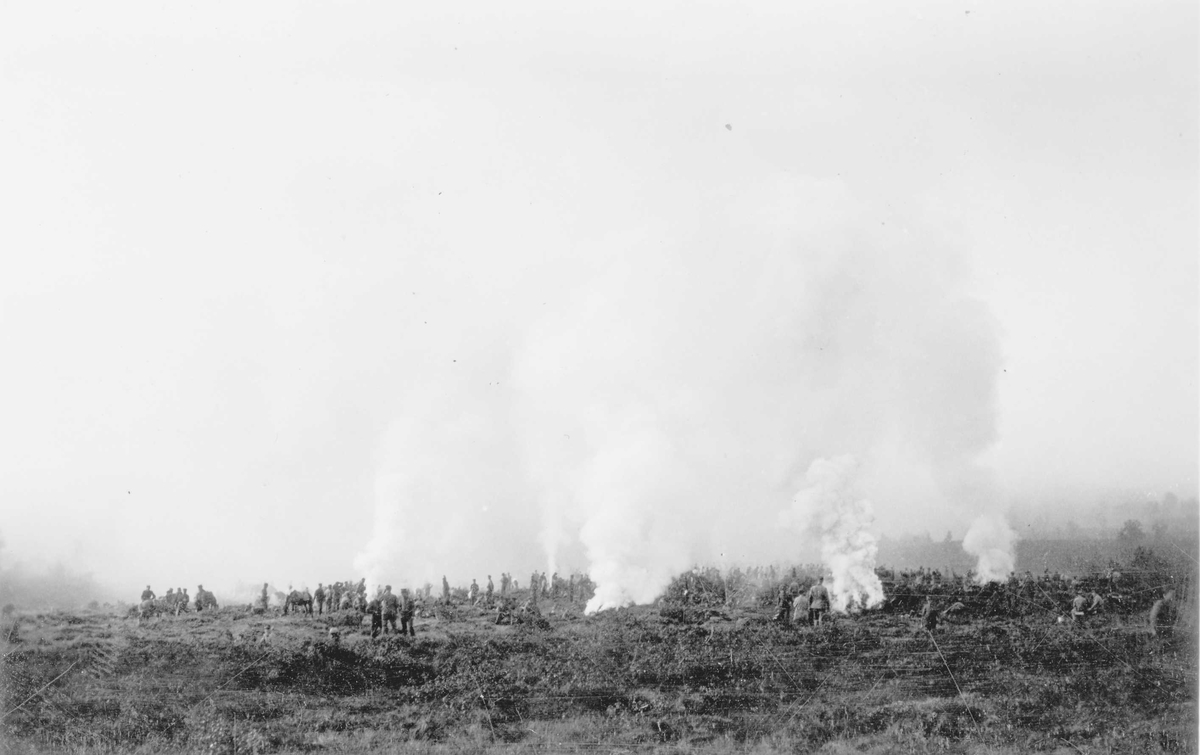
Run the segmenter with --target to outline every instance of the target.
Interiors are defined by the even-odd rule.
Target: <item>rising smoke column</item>
[[[975,579],[980,583],[1000,581],[1005,580],[1015,567],[1014,547],[1016,539],[1016,534],[1001,516],[984,514],[974,521],[963,540],[963,547],[965,551],[977,557],[978,561],[975,571]]]
[[[970,297],[961,249],[919,222],[920,212],[879,223],[883,211],[858,200],[838,181],[784,179],[703,200],[664,228],[616,231],[558,254],[544,250],[510,263],[509,288],[492,299],[508,319],[489,320],[486,337],[430,342],[412,351],[437,367],[416,369],[394,423],[403,430],[375,466],[385,492],[376,494],[375,533],[365,533],[361,567],[381,575],[475,576],[553,566],[587,569],[598,587],[588,611],[653,600],[676,574],[699,562],[765,563],[797,558],[796,538],[774,524],[798,487],[794,525],[813,536],[835,578],[834,593],[842,609],[878,601],[870,500],[888,502],[879,519],[910,527],[962,516],[967,504],[986,510],[991,494],[971,489],[975,459],[994,439],[993,403],[999,351],[989,313]],[[821,459],[835,448],[859,460]],[[475,334],[483,323],[470,322],[461,333]],[[502,271],[470,280],[497,280]],[[791,483],[807,469],[814,477]]]
[[[877,551],[877,539],[871,531],[874,515],[870,502],[860,497],[855,488],[856,462],[853,456],[845,455],[830,459],[820,458],[814,461],[807,470],[804,487],[796,493],[790,509],[783,513],[784,522],[806,536],[819,540],[822,561],[830,570],[833,579],[829,585],[833,609],[840,612],[879,605],[884,598],[882,585],[874,570]]]
[[[676,451],[650,416],[635,414],[610,424],[609,430],[620,442],[607,441],[589,465],[581,487],[581,501],[589,514],[580,531],[580,539],[585,547],[596,592],[586,605],[585,613],[653,601],[666,587],[688,558],[687,549],[678,541],[679,534],[661,515],[670,507],[653,505],[667,496],[685,494],[686,482],[673,475]]]

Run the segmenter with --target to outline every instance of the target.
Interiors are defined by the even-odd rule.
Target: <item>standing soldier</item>
[[[258,606],[261,610],[266,611],[269,605],[268,588],[268,583],[264,583],[262,589],[260,597],[259,596]]]
[[[786,588],[781,587],[779,590],[776,612],[774,616],[774,621],[785,624],[790,623],[790,615],[791,602],[788,596]]]
[[[382,603],[379,597],[373,597],[367,604],[367,611],[371,616],[371,638],[376,637],[382,629]]]
[[[448,604],[450,601],[450,589],[447,577],[443,574],[442,583],[442,598],[444,602]]]
[[[828,592],[823,583],[823,576],[818,578],[818,582],[811,587],[808,594],[809,600],[810,623],[816,626],[823,626],[823,618],[829,607],[829,597]]]
[[[925,629],[931,633],[936,629],[938,618],[938,614],[934,607],[931,595],[927,596],[923,607],[921,613]]]
[[[382,631],[387,635],[389,624],[393,635],[396,631],[396,622],[398,603],[397,597],[392,592],[391,586],[387,585],[381,598],[383,618]]]
[[[479,595],[479,587],[475,579],[472,579],[471,585],[470,585],[468,598],[471,605],[473,605],[477,603]]]
[[[485,593],[485,605],[490,606],[493,600],[494,592],[494,584],[491,576],[489,573]]]
[[[325,600],[325,591],[322,583],[318,583],[318,586],[314,592],[313,597],[317,609],[318,615],[322,615],[324,610]]]
[[[414,618],[415,608],[415,604],[412,596],[407,588],[401,589],[400,611],[401,625],[400,632],[402,636],[407,632],[411,636],[415,637]]]
[[[156,600],[156,595],[151,589],[149,583],[144,590],[141,595],[141,601],[150,600]]]
[[[808,624],[809,618],[809,603],[807,595],[799,591],[795,598],[793,599],[791,612],[792,616],[792,623],[797,625],[802,624]]]

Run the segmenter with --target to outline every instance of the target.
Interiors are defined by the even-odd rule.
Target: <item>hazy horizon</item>
[[[629,4],[571,10],[556,4],[301,8],[290,5],[113,8],[41,5],[10,9],[1,37],[6,260],[0,280],[0,457],[0,567],[63,564],[118,589],[330,582],[376,572],[394,582],[465,581],[561,565],[635,582],[686,563],[817,558],[815,539],[794,503],[815,460],[853,456],[853,497],[871,500],[874,533],[965,532],[976,516],[1038,506],[1098,512],[1113,502],[1195,498],[1200,490],[1200,191],[1200,18],[1194,2],[1018,4],[990,7],[943,3],[645,7]]]

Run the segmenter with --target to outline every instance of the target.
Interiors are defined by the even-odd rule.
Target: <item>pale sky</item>
[[[779,545],[776,521],[813,458],[855,453],[882,532],[964,529],[971,513],[1048,496],[1197,494],[1198,404],[1198,16],[1195,2],[1089,2],[602,3],[588,10],[566,3],[9,4],[0,14],[0,144],[3,243],[0,273],[0,564],[65,562],[120,587],[348,580],[365,548],[396,548],[380,568],[404,582],[447,573],[460,581],[510,569],[522,583],[553,540],[564,565],[587,568],[596,537],[662,544],[683,559],[754,557],[759,537]]]

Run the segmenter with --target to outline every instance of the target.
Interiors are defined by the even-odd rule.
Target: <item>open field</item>
[[[345,628],[340,640],[330,637],[331,618],[254,614],[242,609],[152,619],[139,627],[134,619],[102,611],[26,614],[5,619],[3,738],[9,753],[81,752],[594,752],[797,752],[1130,753],[1189,752],[1195,750],[1197,671],[1195,637],[1152,638],[1142,617],[1107,616],[1081,628],[1047,618],[963,621],[927,634],[915,617],[874,612],[817,629],[776,625],[758,610],[671,610],[660,607],[625,609],[584,618],[577,607],[560,606],[542,622],[496,626],[481,609],[461,606],[452,620],[417,619],[417,638],[372,637],[362,628]]]

